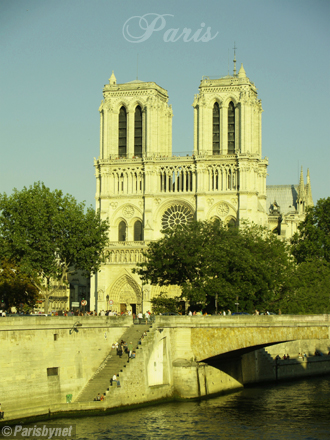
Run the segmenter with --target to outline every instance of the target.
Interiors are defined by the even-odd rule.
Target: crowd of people
[[[313,357],[313,354],[308,354],[307,356],[306,352],[302,353],[300,351],[297,357],[297,358],[301,360],[307,360],[308,357]],[[290,355],[288,354],[284,354],[282,358],[279,354],[275,358],[275,360],[287,360],[291,359]],[[319,350],[315,350],[314,356],[324,356],[324,354]],[[330,356],[330,350],[328,353],[328,356]]]

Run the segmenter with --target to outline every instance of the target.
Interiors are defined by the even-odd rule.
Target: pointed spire
[[[233,59],[234,65],[234,71],[233,76],[236,77],[237,77],[236,68],[236,49],[237,49],[234,41],[234,61]]]
[[[238,77],[240,78],[244,78],[246,77],[246,73],[244,67],[243,68],[243,63],[241,63],[241,65],[240,69],[238,73]]]
[[[109,77],[109,81],[110,85],[116,85],[116,78],[114,74],[114,71],[112,71],[112,74],[110,78]]]
[[[303,167],[301,166],[300,178],[299,185],[299,198],[302,200],[306,199],[305,198],[305,190],[303,174]]]
[[[298,207],[298,212],[299,214],[303,214],[305,211],[305,188],[303,174],[303,167],[301,167],[300,178],[299,182],[297,200]]]
[[[313,201],[311,188],[310,177],[309,169],[307,169],[307,180],[305,188],[306,198],[306,206],[314,206]]]

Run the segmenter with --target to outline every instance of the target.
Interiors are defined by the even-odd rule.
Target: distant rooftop
[[[275,201],[279,208],[279,209],[282,214],[294,213],[296,211],[297,205],[298,185],[266,185],[266,209],[268,213],[270,209],[273,205]]]

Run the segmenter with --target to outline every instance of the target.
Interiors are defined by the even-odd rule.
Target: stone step
[[[111,390],[116,388],[116,385],[112,388],[110,385],[110,380],[114,374],[121,376],[124,372],[128,361],[128,355],[124,352],[121,358],[118,356],[115,349],[111,349],[110,353],[105,360],[100,366],[91,380],[87,384],[75,401],[78,402],[82,402],[93,401],[96,396],[100,393],[110,392]],[[120,339],[125,341],[128,343],[132,342],[133,347],[137,350],[143,347],[139,345],[139,341],[144,332],[148,332],[151,328],[150,324],[146,325],[144,324],[139,325],[134,324],[125,331]],[[120,376],[120,383],[124,379]]]

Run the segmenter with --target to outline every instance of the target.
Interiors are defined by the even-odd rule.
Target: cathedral
[[[313,205],[309,173],[305,185],[302,170],[299,185],[286,185],[266,186],[268,160],[262,156],[262,107],[255,84],[248,78],[242,64],[237,74],[235,59],[233,74],[216,79],[203,77],[193,101],[194,117],[194,146],[192,155],[182,156],[172,155],[172,112],[167,91],[155,83],[136,80],[119,85],[113,72],[103,91],[103,100],[100,107],[100,155],[94,162],[96,173],[96,207],[100,212],[103,219],[108,218],[110,223],[110,254],[108,260],[91,282],[90,309],[137,313],[151,310],[151,298],[165,291],[169,296],[179,296],[180,290],[177,286],[165,287],[143,285],[138,276],[131,271],[137,262],[142,261],[142,254],[149,242],[162,238],[161,230],[176,225],[184,224],[193,219],[198,220],[220,219],[223,224],[239,225],[243,219],[268,227],[282,239],[288,239],[296,232],[298,223],[304,218],[305,208]]]

